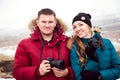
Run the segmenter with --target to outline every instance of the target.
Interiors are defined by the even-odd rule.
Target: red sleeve
[[[71,80],[75,80],[73,71],[71,67],[67,67],[68,71],[68,75],[66,76],[70,77],[71,75]]]
[[[21,44],[23,43],[20,43],[17,48],[15,56],[14,60],[15,58],[13,68],[13,74],[14,78],[16,78],[18,80],[32,80],[36,79],[35,75],[34,75],[37,68],[37,66],[29,66],[31,65],[30,62],[30,57],[26,51],[25,49],[27,48],[23,47],[25,46]]]

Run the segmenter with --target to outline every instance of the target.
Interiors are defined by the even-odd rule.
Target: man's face
[[[56,20],[54,16],[55,15],[47,15],[41,14],[38,20],[37,21],[37,26],[38,26],[40,31],[43,36],[46,35],[52,35],[55,27],[56,25]]]

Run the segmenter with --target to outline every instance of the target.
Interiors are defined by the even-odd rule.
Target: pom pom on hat
[[[78,13],[73,19],[72,24],[76,21],[81,21],[87,24],[91,27],[92,27],[91,20],[90,22],[91,16],[90,14],[82,13]]]

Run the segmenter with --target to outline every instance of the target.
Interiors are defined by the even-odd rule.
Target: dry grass
[[[0,55],[0,63],[2,61],[9,60],[13,60],[14,59],[13,56],[9,56],[1,54]]]
[[[5,56],[7,55],[0,54],[0,78],[12,78],[13,77],[12,74],[12,68],[14,60],[13,61],[14,58],[10,56]]]
[[[118,52],[119,58],[120,56],[120,49],[119,47]]]

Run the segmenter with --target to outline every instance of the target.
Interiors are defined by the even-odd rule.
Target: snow
[[[14,56],[15,52],[15,48],[14,47],[16,46],[6,46],[8,47],[4,47],[0,48],[0,54],[1,54],[9,56]]]
[[[10,77],[10,79],[0,78],[0,80],[16,80],[13,78],[11,79]]]

